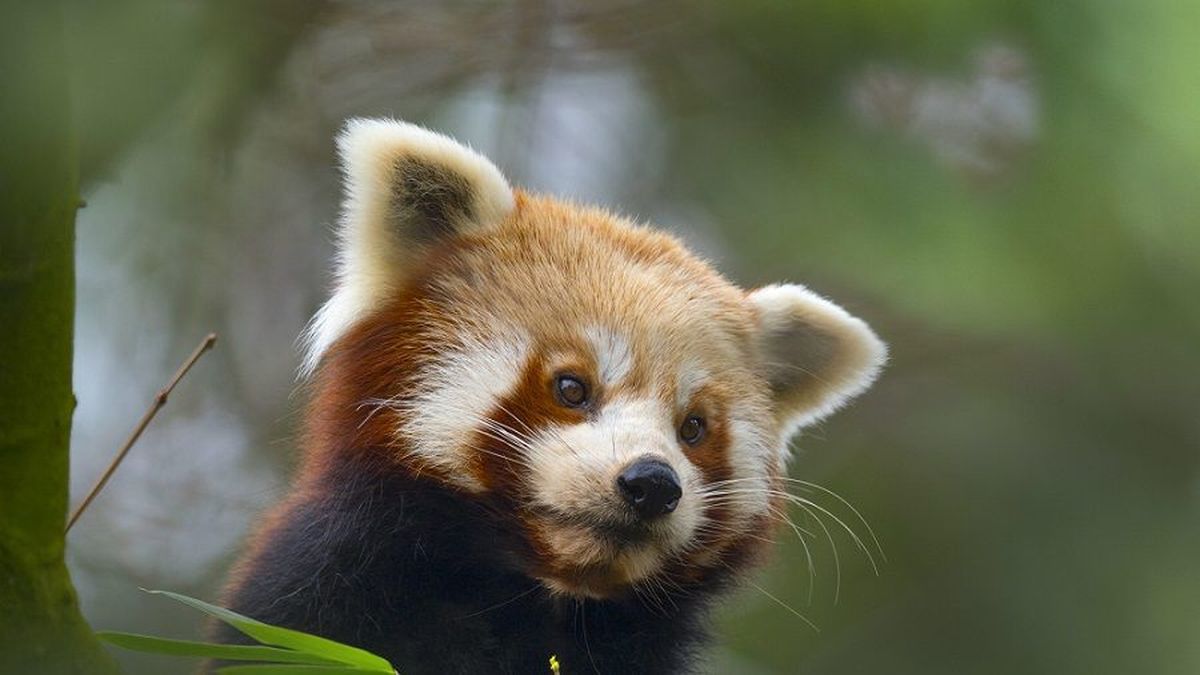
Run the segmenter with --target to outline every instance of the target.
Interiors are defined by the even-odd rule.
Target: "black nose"
[[[624,470],[617,479],[618,491],[624,500],[644,519],[650,519],[673,512],[678,505],[682,492],[678,477],[674,470],[661,460],[643,459],[635,462]]]

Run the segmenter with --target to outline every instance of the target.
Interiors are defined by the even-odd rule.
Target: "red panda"
[[[346,182],[334,290],[304,335],[303,375],[311,384],[302,466],[289,496],[268,515],[232,575],[225,604],[248,616],[361,646],[390,660],[403,673],[544,673],[553,654],[567,673],[680,673],[691,669],[707,638],[706,616],[714,599],[761,559],[776,523],[789,436],[832,412],[869,386],[885,361],[886,348],[865,323],[800,285],[772,285],[746,293],[670,237],[611,213],[513,189],[490,161],[440,134],[392,120],[353,120],[337,139]]]

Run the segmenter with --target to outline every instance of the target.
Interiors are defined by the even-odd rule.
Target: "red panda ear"
[[[753,291],[748,297],[758,316],[762,366],[771,388],[777,416],[786,438],[800,428],[824,418],[867,389],[877,376],[887,357],[887,347],[864,322],[852,316],[840,307],[799,285],[772,285]]]
[[[303,338],[305,357],[301,375],[312,373],[325,350],[356,321],[404,283],[409,270],[437,241],[502,221],[515,207],[513,191],[500,171],[487,159],[449,138],[412,124],[386,119],[351,119],[337,139],[344,177],[344,198],[338,230],[338,251],[335,292],[310,323]]]

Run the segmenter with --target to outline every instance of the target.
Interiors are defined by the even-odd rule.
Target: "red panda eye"
[[[561,375],[556,378],[555,389],[556,396],[561,404],[568,407],[577,408],[586,405],[588,401],[588,390],[585,384],[579,379],[570,375]]]
[[[693,415],[686,418],[679,428],[679,437],[688,445],[695,445],[703,438],[706,427],[704,419],[697,416]]]

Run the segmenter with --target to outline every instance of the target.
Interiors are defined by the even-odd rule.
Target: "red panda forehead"
[[[556,201],[524,198],[513,218],[496,228],[469,235],[429,263],[426,277],[431,292],[459,322],[481,326],[519,326],[532,340],[553,349],[634,352],[663,364],[685,359],[713,361],[714,368],[725,361],[744,362],[752,348],[754,314],[741,291],[687,251],[674,238],[634,225],[603,212],[566,206]]]

